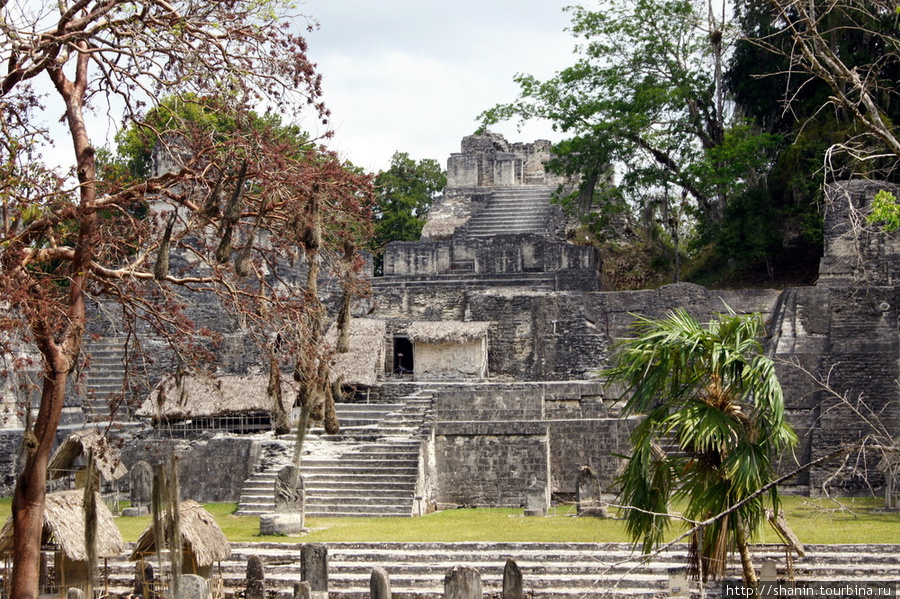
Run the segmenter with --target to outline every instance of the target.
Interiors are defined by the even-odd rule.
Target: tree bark
[[[44,375],[40,407],[33,429],[25,432],[24,449],[26,456],[25,465],[17,480],[12,503],[14,545],[11,591],[11,599],[32,599],[37,598],[40,566],[40,552],[46,491],[47,467],[61,415],[67,378],[65,359],[57,346],[51,345],[41,350],[51,352],[44,356],[48,363]]]
[[[749,548],[749,543],[743,527],[740,523],[736,528],[736,541],[737,547],[740,557],[744,582],[750,585],[756,585],[757,579]]]
[[[59,66],[47,72],[66,105],[66,119],[77,161],[77,174],[80,185],[78,231],[74,247],[67,297],[66,324],[57,337],[51,327],[52,312],[48,310],[38,284],[34,284],[33,295],[34,305],[30,307],[29,324],[44,363],[44,373],[39,411],[32,430],[25,433],[25,465],[17,480],[12,505],[14,538],[13,569],[10,592],[12,599],[36,599],[38,595],[41,538],[46,491],[47,467],[64,405],[66,384],[81,348],[86,320],[85,291],[92,263],[97,225],[95,152],[89,140],[83,114],[83,102],[87,85],[89,55],[83,41],[78,48],[84,51],[78,56],[74,80],[70,81]]]

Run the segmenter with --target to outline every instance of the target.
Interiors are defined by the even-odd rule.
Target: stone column
[[[142,597],[146,599],[150,599],[153,597],[154,579],[154,572],[152,564],[148,562],[143,562],[137,561],[135,565],[134,594]]]
[[[391,599],[391,588],[388,574],[384,568],[377,566],[373,568],[370,579],[370,599]]]
[[[504,570],[503,576],[502,599],[524,599],[522,572],[515,561],[510,557],[506,563]]]
[[[83,590],[79,588],[72,587],[67,589],[67,596],[66,594],[67,599],[85,599],[85,594]]]
[[[248,559],[245,584],[245,599],[265,599],[266,596],[264,582],[264,568],[260,557],[256,555],[251,555]]]
[[[191,574],[182,574],[179,578],[179,597],[175,599],[211,599],[211,594],[209,584],[207,580],[199,575]]]
[[[549,500],[547,488],[539,485],[527,487],[525,494],[525,516],[540,517],[544,517],[548,515],[549,507]]]
[[[289,465],[284,467],[278,472],[274,485],[275,513],[260,516],[260,535],[298,534],[303,532],[305,523],[305,489],[303,480],[296,466]]]
[[[586,465],[581,468],[578,475],[576,483],[576,492],[577,514],[579,516],[608,517],[608,510],[602,504],[602,492],[599,477],[591,467]]]
[[[482,599],[482,585],[479,571],[469,566],[455,566],[445,574],[444,585],[444,599]]]
[[[311,592],[311,599],[327,599],[328,593],[328,567],[327,546],[320,544],[305,544],[301,550],[301,579],[309,583]]]
[[[146,461],[139,461],[132,468],[129,475],[130,489],[130,507],[123,510],[123,516],[143,516],[149,514],[149,506],[151,498],[153,471],[151,466]]]

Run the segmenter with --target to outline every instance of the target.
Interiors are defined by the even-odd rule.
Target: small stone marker
[[[210,588],[207,580],[199,575],[191,574],[182,574],[178,580],[179,597],[175,599],[210,599],[211,595]]]
[[[373,568],[370,579],[370,599],[391,599],[391,588],[388,574],[384,568],[377,566]]]
[[[577,515],[589,517],[601,517],[605,518],[609,516],[607,509],[602,504],[602,492],[599,477],[593,469],[586,465],[581,468],[577,477],[576,488]]]
[[[776,582],[778,578],[777,571],[777,561],[770,559],[765,559],[762,564],[759,580],[761,581],[770,582]]]
[[[542,486],[534,486],[526,489],[525,498],[525,516],[531,516],[542,517],[547,516],[549,508],[549,500],[546,488]]]
[[[151,499],[152,489],[153,469],[146,461],[139,461],[132,468],[129,476],[130,488],[130,507],[123,510],[123,516],[135,517],[136,516],[144,516],[149,514],[149,506]]]
[[[148,599],[153,596],[154,571],[151,563],[145,561],[142,566],[141,562],[135,562],[134,595]]]
[[[321,598],[327,598],[328,592],[328,566],[327,547],[322,544],[305,544],[301,549],[301,579],[309,583],[312,599]]]
[[[479,571],[469,566],[455,566],[445,574],[444,585],[444,599],[482,599],[482,585]]]
[[[669,597],[681,597],[689,595],[689,583],[685,567],[668,568],[668,577]]]
[[[265,599],[264,573],[264,569],[261,558],[256,555],[251,555],[248,559],[246,572],[245,599]]]
[[[277,474],[274,486],[275,514],[264,514],[260,516],[260,535],[291,535],[303,533],[305,524],[305,491],[303,481],[296,466],[290,465],[282,468]]]
[[[72,587],[67,589],[67,596],[66,594],[67,599],[85,599],[85,594],[83,590],[79,588]]]
[[[303,480],[299,473],[299,469],[294,465],[288,465],[279,470],[275,482],[275,513],[303,513],[305,508],[305,490]]]
[[[312,593],[309,582],[305,581],[302,581],[294,584],[294,599],[311,599]]]
[[[502,587],[502,599],[523,599],[524,595],[523,588],[523,579],[521,570],[513,559],[509,558],[506,563],[504,569]]]

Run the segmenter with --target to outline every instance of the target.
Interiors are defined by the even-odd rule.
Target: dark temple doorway
[[[413,347],[412,343],[407,337],[397,336],[394,339],[393,374],[397,375],[410,374],[414,371]]]

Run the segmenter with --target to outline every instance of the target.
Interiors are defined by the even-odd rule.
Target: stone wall
[[[539,421],[517,422],[439,422],[434,426],[437,479],[437,505],[439,509],[462,506],[475,507],[519,507],[524,504],[526,488],[543,483],[546,488],[549,477],[549,459],[548,424]]]
[[[867,225],[866,220],[872,200],[878,191],[883,189],[900,198],[900,186],[865,180],[837,182],[826,189],[826,205],[824,225],[825,240],[823,257],[820,263],[818,286],[894,286],[900,284],[900,235],[883,233],[877,225]]]
[[[489,133],[464,137],[461,143],[461,152],[451,154],[447,166],[448,188],[473,187],[486,187],[500,185],[557,185],[565,182],[562,178],[545,171],[544,164],[552,158],[550,151],[551,143],[546,140],[539,140],[533,143],[509,143],[502,135]]]
[[[416,378],[421,378],[425,380],[451,380],[482,379],[487,378],[487,342],[484,338],[466,342],[454,343],[436,343],[414,342],[414,354]]]
[[[255,440],[245,437],[224,435],[215,437],[201,431],[191,438],[182,440],[167,438],[164,431],[146,431],[135,437],[127,440],[122,455],[123,461],[129,469],[140,460],[153,464],[168,460],[173,452],[178,456],[180,489],[182,499],[191,499],[201,502],[238,502],[243,482],[252,475],[259,457],[259,445]]]
[[[599,476],[602,488],[607,491],[614,487],[614,481],[623,461],[618,455],[627,455],[630,451],[630,444],[628,438],[636,423],[637,419],[603,418],[585,418],[581,419],[557,420],[548,421],[549,429],[551,463],[551,488],[554,493],[573,494],[576,490],[576,478],[583,466],[590,466]]]
[[[769,349],[776,361],[779,378],[785,391],[788,420],[795,426],[801,441],[797,452],[798,462],[804,463],[817,459],[842,446],[878,433],[879,427],[897,437],[900,417],[897,382],[900,378],[900,339],[897,320],[898,289],[894,287],[848,287],[831,286],[787,290],[774,315]],[[881,476],[871,467],[881,459],[874,452],[857,462],[860,467],[855,472],[847,471],[835,479],[836,462],[827,463],[805,472],[794,484],[807,486],[812,494],[822,493],[826,481],[847,493],[868,492],[868,485],[881,485]],[[787,471],[797,466],[792,460],[783,460],[782,470]]]
[[[612,486],[621,460],[613,455],[627,453],[628,437],[635,423],[633,419],[620,419],[617,407],[603,396],[605,390],[599,381],[568,382],[500,383],[472,384],[438,388],[435,398],[434,459],[435,498],[439,507],[500,505],[515,507],[522,505],[527,487],[547,485],[552,494],[574,494],[576,476],[582,466],[589,465],[597,471],[605,489]]]
[[[23,429],[6,429],[0,431],[0,496],[7,497],[11,496],[14,490],[16,477],[18,472],[17,461],[22,448]]]
[[[548,241],[544,237],[518,235],[482,239],[411,242],[392,242],[388,244],[384,256],[384,276],[413,276],[453,274],[462,275],[506,274],[517,273],[553,273],[570,270],[593,271],[593,277],[588,290],[597,290],[599,285],[600,257],[595,248]]]

